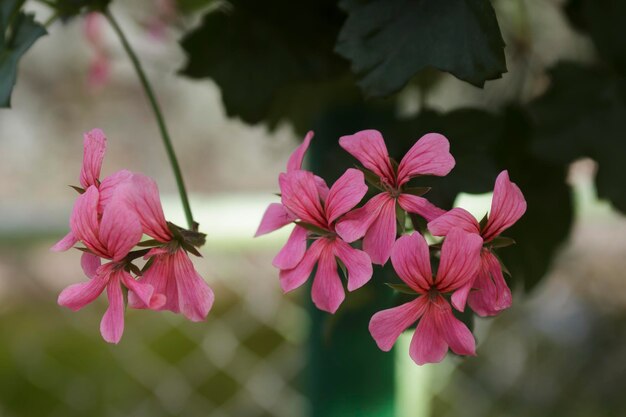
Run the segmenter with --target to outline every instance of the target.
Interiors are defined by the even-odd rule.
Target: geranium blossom
[[[362,163],[364,167],[378,176],[381,192],[368,201],[364,206],[349,213],[337,224],[337,233],[349,243],[364,237],[363,248],[370,256],[373,263],[383,265],[388,261],[397,234],[396,215],[396,203],[405,211],[420,215],[429,221],[444,213],[425,198],[412,194],[406,185],[411,178],[422,175],[446,176],[456,164],[449,150],[449,142],[444,136],[434,133],[428,134],[419,139],[407,153],[396,168],[392,164],[381,133],[375,130],[365,130],[352,135],[341,137],[339,142],[342,147]]]
[[[369,325],[370,332],[380,349],[388,352],[402,332],[419,320],[410,344],[410,357],[419,365],[439,362],[445,357],[448,347],[454,352],[460,355],[475,355],[475,341],[469,329],[453,315],[451,306],[444,296],[460,288],[474,277],[479,267],[482,240],[478,235],[458,229],[452,229],[443,243],[438,270],[434,279],[431,267],[429,248],[423,236],[416,232],[399,238],[392,249],[391,262],[399,277],[419,296],[414,300],[396,307],[378,312],[372,318]]]
[[[428,223],[428,229],[434,236],[445,236],[455,228],[461,228],[471,233],[479,235],[483,238],[485,246],[481,252],[481,266],[475,280],[469,282],[454,295],[453,300],[456,308],[463,310],[466,299],[473,311],[482,316],[489,316],[494,315],[511,306],[512,300],[511,292],[504,279],[501,265],[492,248],[494,239],[520,219],[526,210],[526,202],[522,193],[518,186],[509,180],[508,171],[501,171],[496,180],[491,207],[487,222],[482,228],[478,221],[468,212],[462,208],[456,208]]]
[[[322,310],[333,313],[337,310],[345,297],[343,286],[337,270],[337,258],[345,265],[348,276],[347,288],[350,292],[359,288],[370,280],[372,273],[371,260],[365,252],[352,247],[335,233],[335,221],[359,203],[367,191],[363,173],[355,169],[348,169],[335,183],[324,196],[314,175],[308,171],[296,170],[281,174],[279,180],[283,205],[291,219],[296,219],[300,223],[273,263],[280,269],[280,280],[282,289],[287,292],[305,284],[316,264],[317,268],[312,287],[312,299],[316,306]],[[314,239],[310,247],[306,248],[308,236]]]

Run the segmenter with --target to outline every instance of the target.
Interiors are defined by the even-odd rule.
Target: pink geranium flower
[[[422,175],[446,176],[456,164],[449,150],[449,142],[444,136],[434,133],[428,134],[419,139],[394,169],[381,133],[375,130],[365,130],[352,135],[341,137],[339,142],[342,147],[361,162],[363,166],[379,177],[380,187],[384,190],[372,198],[362,207],[347,214],[337,225],[337,232],[345,241],[352,242],[364,236],[363,248],[370,256],[373,263],[383,265],[388,261],[397,234],[396,215],[396,203],[405,211],[419,215],[430,221],[445,212],[424,198],[410,193],[406,185],[411,178]]]
[[[353,248],[336,234],[335,221],[358,204],[367,191],[363,173],[355,169],[348,169],[335,183],[324,196],[315,177],[310,171],[294,170],[280,175],[279,180],[283,205],[290,219],[295,219],[299,224],[286,244],[274,260],[274,265],[280,268],[280,281],[282,289],[287,292],[304,285],[316,264],[317,270],[312,287],[312,299],[316,306],[322,310],[332,313],[336,311],[345,298],[343,286],[337,270],[337,258],[345,265],[348,276],[347,289],[351,291],[358,289],[370,280],[372,273],[372,266],[369,256],[363,251]],[[307,237],[315,239],[307,250]]]
[[[165,295],[166,301],[161,306],[155,307],[146,303],[145,298],[133,291],[129,291],[129,306],[136,308],[147,308],[159,310],[168,310],[176,313],[180,312],[191,321],[201,321],[206,318],[214,302],[214,293],[195,269],[185,248],[185,243],[182,237],[178,240],[169,228],[164,216],[156,183],[149,177],[139,174],[133,174],[132,179],[123,186],[129,190],[124,194],[128,207],[137,213],[142,231],[164,245],[151,249],[145,257],[152,263],[139,279],[139,283],[148,284],[153,287],[156,293]]]
[[[496,180],[491,207],[487,222],[482,228],[478,221],[468,212],[461,208],[455,208],[434,220],[428,223],[428,229],[434,236],[446,236],[455,228],[461,228],[471,233],[479,235],[483,238],[485,246],[481,252],[481,266],[475,280],[470,281],[454,295],[453,300],[456,308],[463,311],[466,299],[474,312],[481,316],[489,316],[494,315],[511,306],[512,300],[511,292],[504,279],[501,265],[492,248],[494,239],[520,219],[525,212],[527,207],[523,194],[517,185],[510,181],[507,171],[501,171]]]
[[[101,216],[98,212],[100,194],[96,185],[89,185],[85,192],[77,198],[70,220],[70,225],[73,235],[84,244],[89,251],[83,254],[81,262],[86,275],[91,279],[87,282],[71,285],[63,290],[58,298],[58,303],[75,311],[94,301],[106,288],[109,306],[101,321],[100,329],[103,337],[108,343],[119,343],[124,329],[124,302],[121,285],[123,285],[139,297],[151,308],[159,308],[165,301],[165,297],[154,293],[152,285],[137,282],[126,269],[127,263],[125,259],[131,249],[141,240],[142,228],[137,214],[124,203],[121,198],[115,198],[108,203]],[[100,258],[112,261],[100,266]]]
[[[372,318],[369,325],[369,331],[381,350],[389,351],[402,332],[419,320],[410,345],[410,356],[418,365],[440,362],[445,356],[449,347],[454,352],[460,355],[475,355],[475,341],[469,329],[453,315],[451,306],[444,296],[460,288],[473,278],[479,267],[482,240],[478,235],[466,232],[460,229],[453,229],[444,241],[437,273],[433,279],[428,245],[422,235],[415,233],[403,236],[395,243],[391,255],[392,264],[399,277],[419,296],[414,300],[396,307],[378,312]]]

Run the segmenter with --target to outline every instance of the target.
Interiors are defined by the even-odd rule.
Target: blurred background
[[[102,299],[76,314],[55,304],[61,288],[84,279],[79,263],[80,252],[50,253],[49,247],[66,233],[75,192],[67,186],[77,184],[82,154],[82,133],[95,127],[103,128],[109,139],[103,175],[125,168],[151,175],[159,183],[167,218],[181,225],[184,221],[173,177],[151,112],[130,62],[104,19],[94,21],[101,38],[97,49],[88,38],[85,17],[54,24],[23,60],[10,110],[0,110],[0,416],[183,416],[290,417],[307,416],[323,396],[310,397],[310,325],[309,292],[305,287],[283,296],[271,260],[288,235],[288,230],[252,239],[266,205],[277,200],[277,176],[303,135],[288,122],[251,125],[228,115],[215,82],[176,76],[186,59],[178,43],[183,28],[197,25],[200,18],[175,19],[161,2],[144,0],[135,2],[116,1],[112,8],[141,58],[162,104],[191,198],[194,215],[208,235],[202,258],[193,261],[216,294],[216,302],[206,322],[193,324],[174,314],[127,310],[125,335],[117,347],[103,342],[97,328],[106,304]],[[442,364],[416,367],[407,355],[409,334],[385,358],[391,357],[395,368],[391,406],[379,415],[404,417],[451,416],[617,416],[626,412],[626,244],[626,218],[595,193],[596,161],[580,157],[567,167],[567,181],[573,193],[573,225],[567,239],[556,248],[543,279],[529,292],[514,283],[514,306],[495,319],[475,320],[479,357],[461,359],[450,354]],[[531,100],[549,86],[545,68],[564,58],[587,63],[596,57],[592,43],[568,24],[560,1],[532,0],[517,2],[500,0],[494,4],[507,45],[509,73],[480,90],[447,75],[440,76],[427,95],[411,85],[399,95],[394,109],[400,117],[410,117],[426,107],[443,113],[469,106],[494,110],[514,97],[522,102]],[[453,201],[481,217],[489,209],[490,195],[462,194]],[[105,76],[94,76],[94,61],[104,52],[109,66]],[[27,6],[43,22],[51,12],[35,1]],[[323,170],[329,157],[320,147],[316,162]],[[517,50],[520,29],[533,34]],[[360,129],[372,127],[369,119],[359,119]],[[360,415],[347,406],[342,416]],[[374,341],[365,339],[364,349],[373,349]],[[336,135],[315,140],[337,141]],[[538,243],[550,237],[535,234]]]

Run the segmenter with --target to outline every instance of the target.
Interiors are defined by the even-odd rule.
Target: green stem
[[[166,152],[173,170],[189,229],[194,231],[196,228],[180,168],[165,122],[164,118],[152,88],[147,78],[139,60],[136,54],[129,43],[121,28],[111,13],[109,9],[105,9],[104,13],[112,27],[117,34],[137,73],[156,118]]]

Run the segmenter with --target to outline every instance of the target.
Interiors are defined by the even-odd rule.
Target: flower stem
[[[136,71],[156,118],[166,152],[173,171],[178,188],[188,226],[190,230],[196,230],[196,225],[193,219],[192,213],[182,175],[168,131],[166,126],[165,121],[156,97],[137,56],[127,39],[120,26],[108,8],[102,11],[118,36]]]

